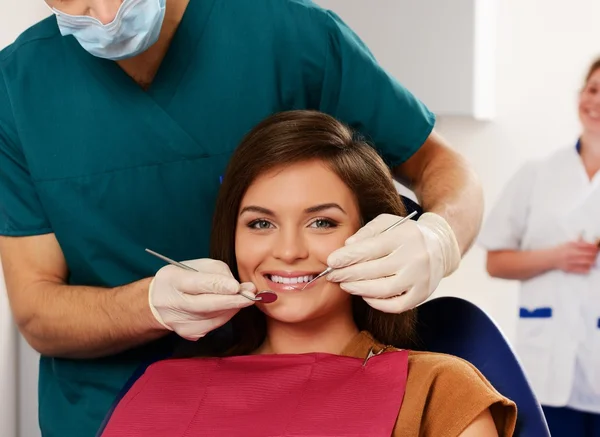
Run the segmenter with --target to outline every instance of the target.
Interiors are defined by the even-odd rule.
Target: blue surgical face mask
[[[84,49],[94,56],[115,61],[133,57],[145,51],[158,40],[165,14],[165,6],[166,0],[124,0],[120,7],[114,20],[110,23],[105,25],[95,18],[88,16],[75,16],[63,13],[53,8],[60,31],[63,36],[73,35]]]

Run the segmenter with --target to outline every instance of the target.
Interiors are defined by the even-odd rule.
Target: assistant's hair
[[[233,155],[226,171],[216,204],[210,250],[211,258],[226,262],[238,280],[235,246],[235,235],[240,205],[247,190],[259,176],[276,168],[285,171],[285,167],[302,162],[317,160],[328,166],[350,189],[356,196],[362,221],[366,223],[382,213],[405,215],[405,209],[393,182],[391,172],[377,152],[348,127],[331,116],[316,111],[298,110],[279,113],[271,116],[259,124],[247,134]],[[415,322],[415,310],[396,315],[380,312],[367,305],[361,297],[353,297],[353,315],[359,329],[368,331],[381,342],[398,347],[406,347],[412,340]],[[241,310],[233,319],[234,343],[226,355],[240,355],[250,353],[259,347],[264,340],[266,333],[265,315],[253,306]]]
[[[600,69],[600,58],[598,58],[594,61],[593,61],[588,70],[585,81],[584,85],[588,85],[587,84],[592,75],[599,69]]]

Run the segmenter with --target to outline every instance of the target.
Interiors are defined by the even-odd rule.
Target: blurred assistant
[[[480,237],[480,243],[488,251],[487,270],[494,277],[521,281],[519,317],[516,341],[517,350],[547,417],[552,436],[600,437],[600,275],[598,260],[598,244],[600,240],[600,115],[600,59],[592,64],[579,94],[578,107],[582,130],[580,136],[571,144],[538,161],[525,164],[513,177],[491,211]]]

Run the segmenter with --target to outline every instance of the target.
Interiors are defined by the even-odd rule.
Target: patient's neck
[[[353,319],[351,314],[342,314],[338,316],[323,318],[301,323],[284,323],[267,317],[267,333],[266,340],[255,353],[260,354],[298,354],[316,352],[339,354],[359,331]]]

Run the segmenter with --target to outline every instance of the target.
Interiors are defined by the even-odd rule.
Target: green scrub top
[[[91,56],[71,37],[61,37],[53,16],[25,31],[15,43],[0,52],[0,235],[25,236],[55,233],[69,265],[69,284],[114,287],[153,275],[164,264],[143,251],[147,247],[179,260],[207,257],[214,202],[229,158],[245,133],[271,113],[293,109],[316,109],[330,114],[363,132],[392,167],[402,163],[418,150],[433,128],[434,114],[381,68],[357,36],[335,15],[306,0],[191,0],[158,74],[148,91],[142,90],[116,63]],[[141,362],[159,355],[170,340],[166,339],[119,355],[95,360],[74,360],[42,356],[40,363],[39,394],[39,420],[44,437],[87,437],[95,434],[119,390]]]

